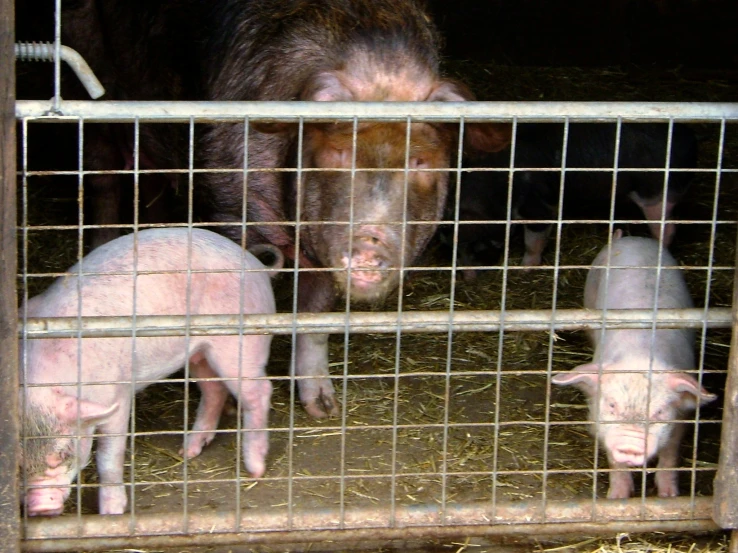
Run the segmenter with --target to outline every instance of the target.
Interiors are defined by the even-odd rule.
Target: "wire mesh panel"
[[[735,104],[405,104],[305,103],[159,104],[62,102],[60,115],[46,115],[44,102],[19,102],[21,158],[19,248],[20,344],[24,381],[24,448],[41,441],[47,480],[22,472],[21,492],[55,497],[48,512],[24,507],[25,547],[65,549],[160,544],[360,538],[527,532],[531,523],[541,531],[604,531],[613,523],[636,530],[709,529],[712,486],[719,450],[721,394],[729,351],[737,208],[734,190]],[[219,261],[201,261],[198,236],[235,245],[204,227],[252,247],[278,230],[294,242],[279,244],[287,262],[271,280],[236,247],[218,246]],[[289,125],[296,133],[287,163],[272,169],[254,166],[249,133],[271,131],[263,125]],[[254,219],[253,175],[273,171],[285,180],[285,220]],[[39,393],[54,412],[63,396],[100,403],[90,414],[77,406],[61,446],[58,428],[29,426]],[[202,138],[224,126],[241,129],[239,142],[220,145],[243,153],[234,167],[203,164]],[[111,433],[124,439],[122,505],[109,499],[116,484],[108,450],[111,416],[131,404],[130,420]],[[132,147],[126,157],[90,166],[101,124]],[[223,382],[232,392],[211,443],[201,422],[196,381],[219,412]],[[230,208],[237,218],[219,217],[209,188],[218,174],[236,175],[239,185]],[[183,152],[173,167],[149,166],[146,141],[161,131]],[[91,432],[99,455],[70,483],[49,480],[90,444],[75,436]],[[91,219],[89,199],[101,191],[119,194],[118,221]],[[503,142],[484,155],[470,151],[469,131],[491,122]],[[267,425],[256,415],[269,399],[269,449],[262,474],[257,436]],[[258,278],[272,285],[277,309],[252,303]],[[308,313],[300,302],[327,278],[329,299]],[[438,128],[452,138],[444,156],[423,141]],[[595,283],[621,283],[608,302],[598,303]],[[341,138],[322,144],[325,121],[337,121]],[[235,291],[220,303],[211,297],[223,291],[222,275],[231,277]],[[614,416],[606,410],[641,403],[646,410]],[[151,250],[147,240],[156,234],[170,236]],[[235,352],[231,363],[217,359],[217,352]],[[640,257],[628,265],[620,261],[634,250]],[[613,355],[628,366],[612,370]],[[609,386],[613,372],[627,379]],[[613,438],[606,429],[627,427]],[[43,369],[50,356],[56,369]]]

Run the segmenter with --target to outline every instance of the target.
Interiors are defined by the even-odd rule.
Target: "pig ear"
[[[679,394],[678,405],[681,409],[692,410],[696,408],[697,404],[703,405],[716,399],[717,395],[707,392],[704,388],[700,387],[698,382],[690,375],[685,373],[669,373],[667,382],[670,389]]]
[[[301,94],[299,99],[305,101],[350,101],[354,99],[353,95],[349,89],[343,83],[337,73],[327,71],[318,73],[308,80]],[[280,133],[288,131],[293,132],[297,130],[297,125],[294,123],[282,123],[252,122],[250,126],[259,132],[270,134]]]
[[[512,125],[507,123],[467,123],[465,127],[465,147],[476,151],[489,152],[498,152],[506,148],[510,145],[512,137]],[[450,80],[445,80],[438,83],[427,98],[428,101],[445,101],[450,102],[473,101],[475,98],[472,92],[462,83]]]
[[[504,123],[470,123],[465,126],[465,146],[474,150],[491,153],[500,151],[510,146],[512,135],[512,125]]]
[[[551,382],[558,385],[573,385],[589,395],[594,395],[599,381],[599,365],[594,363],[581,365],[567,372],[562,373],[558,373],[552,377]]]
[[[474,95],[468,87],[462,83],[451,80],[443,80],[438,82],[429,95],[426,100],[431,101],[456,102],[471,101],[475,100]]]
[[[303,90],[300,99],[310,101],[350,101],[354,100],[354,95],[343,82],[337,73],[325,71],[314,75],[308,82]]]
[[[118,408],[118,402],[109,407],[98,403],[86,400],[80,400],[73,396],[59,393],[55,399],[55,404],[53,410],[61,422],[66,425],[72,425],[76,424],[78,415],[81,422],[88,425],[97,425],[108,419]]]

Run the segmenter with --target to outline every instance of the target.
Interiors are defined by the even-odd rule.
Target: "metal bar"
[[[232,545],[282,544],[284,550],[303,551],[306,544],[344,544],[339,550],[353,550],[382,549],[393,541],[400,541],[406,548],[409,540],[448,539],[463,537],[483,537],[493,539],[504,539],[509,545],[511,539],[538,546],[543,537],[561,536],[565,534],[608,537],[625,532],[629,533],[670,532],[701,533],[715,530],[714,523],[707,521],[688,521],[668,522],[650,521],[646,522],[573,523],[555,524],[523,524],[512,526],[472,526],[464,525],[409,528],[333,530],[312,531],[259,532],[220,534],[206,534],[178,536],[151,536],[127,538],[99,538],[62,540],[51,542],[25,542],[24,551],[39,552],[85,551],[119,549],[126,547],[143,548],[190,547],[199,546],[210,547]],[[731,549],[729,553],[738,553],[738,549]]]
[[[732,333],[730,353],[728,364],[728,374],[725,388],[722,431],[719,463],[714,486],[714,512],[713,517],[716,523],[724,528],[738,529],[738,373],[738,271],[736,271],[734,281],[732,323]],[[736,535],[734,531],[731,547],[735,548]],[[738,253],[736,262],[738,266]]]
[[[451,319],[447,311],[414,311],[398,314],[393,312],[352,312],[347,316],[352,333],[393,333],[400,329],[404,332],[436,332],[447,333],[453,325],[454,331],[498,331],[503,324],[506,331],[535,331],[600,329],[604,323],[608,328],[626,328],[651,329],[654,319],[652,311],[647,309],[609,310],[604,322],[599,310],[567,309],[554,312],[550,310],[482,311],[456,311]],[[346,327],[347,313],[279,313],[267,315],[194,315],[189,317],[189,331],[191,335],[218,335],[237,334],[241,328],[247,328],[250,334],[261,334],[265,333],[291,335],[295,327],[301,333],[343,333]],[[73,338],[80,330],[83,337],[130,337],[134,330],[129,317],[61,317],[57,318],[28,318],[25,330],[27,338]],[[706,311],[702,308],[686,309],[660,309],[655,319],[659,328],[702,328],[704,323],[708,328],[729,328],[733,320],[730,308],[711,308]],[[135,331],[137,337],[164,336],[183,336],[187,316],[137,316]],[[22,325],[17,332],[22,334]]]
[[[87,91],[91,98],[96,99],[102,97],[105,93],[105,89],[94,74],[92,70],[82,56],[75,50],[69,47],[61,45],[59,52],[61,60],[67,63],[74,72]],[[54,45],[50,43],[22,42],[15,44],[15,55],[18,60],[25,61],[54,61]]]
[[[652,499],[644,508],[639,500],[599,502],[593,509],[589,501],[567,502],[549,501],[544,510],[540,501],[500,503],[493,510],[491,504],[461,505],[448,504],[443,508],[438,505],[397,506],[394,512],[394,524],[390,524],[390,510],[381,508],[346,509],[342,517],[338,517],[338,509],[328,509],[292,514],[291,521],[286,512],[248,511],[239,521],[233,512],[199,512],[190,514],[187,533],[183,533],[181,513],[138,514],[135,530],[129,529],[129,516],[83,516],[80,521],[67,517],[39,520],[29,520],[23,545],[25,551],[70,551],[124,547],[161,547],[209,545],[337,541],[376,539],[407,539],[412,537],[477,536],[511,536],[576,533],[642,532],[653,531],[710,531],[718,528],[710,518],[712,505],[710,498],[696,498],[693,519],[683,520],[684,513],[692,506],[689,498]],[[234,532],[239,525],[249,532]]]
[[[624,122],[664,121],[672,118],[679,121],[738,120],[738,103],[614,102],[308,102],[302,101],[274,102],[184,102],[62,101],[58,114],[51,111],[49,101],[24,100],[16,103],[16,117],[21,118],[32,117],[57,122],[67,117],[82,117],[89,121],[130,122],[137,116],[141,122],[188,122],[192,116],[197,123],[220,121],[242,121],[247,114],[251,120],[276,120],[297,122],[300,117],[309,117],[311,121],[362,118],[371,117],[402,121],[412,114],[412,121],[457,122],[463,116],[467,124],[483,120],[511,120],[515,116],[519,122],[546,120],[562,120],[612,121],[619,117]]]
[[[0,209],[3,213],[0,217],[0,352],[0,406],[0,447],[3,451],[0,455],[0,534],[3,540],[2,549],[11,553],[19,551],[20,537],[19,500],[17,476],[19,433],[18,406],[18,372],[17,301],[16,278],[17,271],[16,200],[16,123],[14,115],[15,103],[15,72],[13,51],[14,39],[14,0],[0,0]]]

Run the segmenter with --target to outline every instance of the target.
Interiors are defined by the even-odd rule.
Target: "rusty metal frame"
[[[16,279],[17,267],[16,222],[16,179],[15,96],[14,37],[14,0],[0,0],[0,211],[0,315],[0,425],[0,534],[3,538],[2,549],[9,552],[20,551],[20,521],[18,509],[18,483],[16,477],[19,438],[18,403],[18,360]]]

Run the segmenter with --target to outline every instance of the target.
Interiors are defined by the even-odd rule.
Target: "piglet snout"
[[[61,488],[36,488],[28,491],[25,500],[25,505],[27,516],[58,516],[62,514],[66,495],[65,490]]]
[[[643,466],[648,461],[648,455],[646,454],[648,447],[645,429],[632,426],[620,427],[617,432],[608,440],[606,445],[614,462],[631,466]]]

